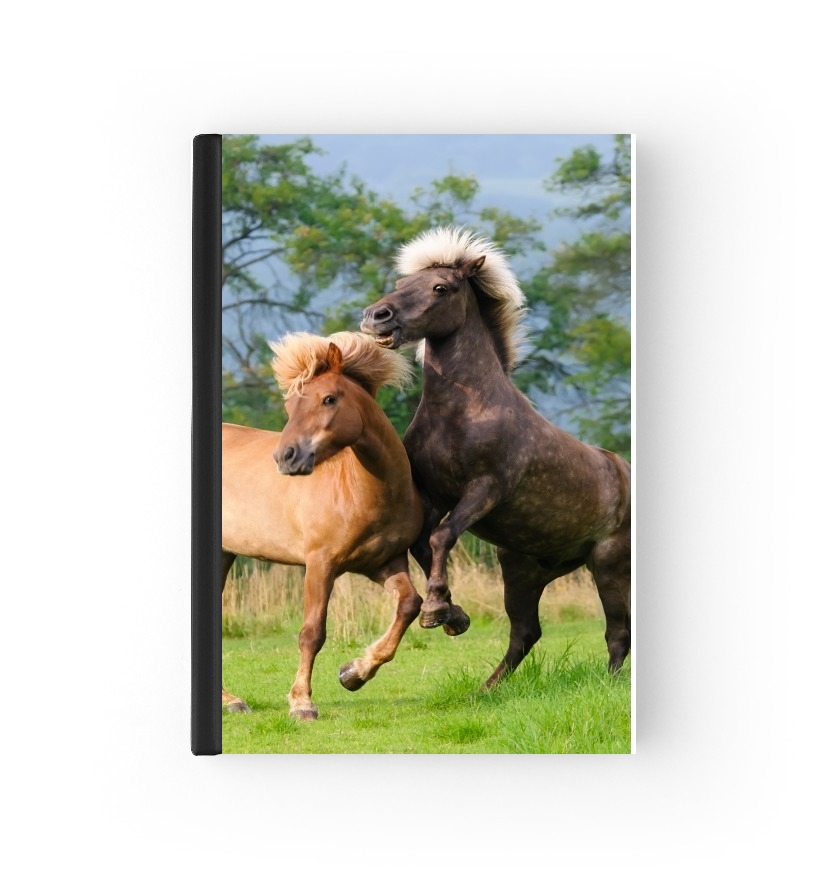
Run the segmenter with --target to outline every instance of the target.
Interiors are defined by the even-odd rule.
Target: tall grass
[[[277,631],[301,618],[304,569],[239,558],[227,579],[222,604],[223,633],[226,638],[252,637]],[[492,547],[466,534],[450,554],[449,577],[453,599],[464,608],[472,620],[504,620],[502,580]],[[331,600],[328,622],[328,638],[345,643],[366,643],[383,632],[392,620],[396,603],[381,587],[358,575],[347,574],[337,579]],[[543,623],[556,623],[603,617],[603,612],[591,575],[583,568],[551,583],[540,601],[540,618]],[[425,576],[411,559],[412,580],[420,593],[424,594]]]

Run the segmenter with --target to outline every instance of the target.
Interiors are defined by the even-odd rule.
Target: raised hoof
[[[431,629],[444,625],[452,616],[452,606],[447,602],[439,600],[435,601],[426,600],[421,607],[419,620],[420,626],[426,629]]]
[[[443,631],[450,636],[455,636],[463,634],[469,629],[471,622],[467,614],[458,605],[451,605],[451,617],[443,625]]]
[[[432,629],[444,625],[448,615],[437,612],[431,613],[421,613],[419,621],[421,627],[425,629]]]
[[[339,671],[339,680],[342,686],[346,689],[353,692],[358,690],[366,684],[366,680],[359,676],[352,662],[342,666]]]
[[[240,699],[225,705],[226,712],[247,713],[251,713],[252,711],[250,707],[243,701]]]
[[[317,719],[319,714],[314,705],[309,708],[299,708],[295,710],[291,710],[289,716],[297,720],[304,721],[312,721]]]

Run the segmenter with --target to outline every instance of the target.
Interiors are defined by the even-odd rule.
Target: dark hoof
[[[447,619],[447,613],[434,612],[432,613],[421,613],[419,621],[421,627],[427,629],[432,629],[444,625]]]
[[[344,688],[350,691],[357,691],[366,684],[366,680],[361,678],[357,673],[352,662],[341,666],[339,673],[339,681]]]
[[[291,711],[290,712],[290,716],[295,719],[303,721],[312,721],[318,719],[318,710],[313,706],[312,708],[303,708]]]
[[[443,625],[443,631],[450,636],[455,636],[463,634],[469,629],[471,622],[467,614],[459,606],[451,604],[451,616]]]
[[[225,709],[229,712],[252,713],[251,708],[243,701],[239,700],[226,705]]]
[[[426,629],[431,629],[444,625],[452,616],[450,603],[440,600],[432,601],[427,599],[421,607],[419,620],[420,626]]]

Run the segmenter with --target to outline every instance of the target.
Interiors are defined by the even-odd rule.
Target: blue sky
[[[320,173],[332,172],[345,165],[347,172],[360,178],[382,197],[392,198],[397,202],[406,201],[415,187],[423,186],[450,173],[475,176],[481,185],[476,203],[478,207],[497,206],[523,217],[532,215],[545,224],[545,233],[551,244],[572,231],[571,224],[563,220],[550,221],[547,217],[555,205],[555,197],[542,188],[542,182],[555,170],[557,159],[568,156],[574,148],[591,144],[607,157],[612,155],[614,134],[542,134],[478,135],[470,134],[398,135],[268,134],[260,136],[263,142],[291,142],[301,135],[307,135],[328,154],[313,159],[312,163]]]

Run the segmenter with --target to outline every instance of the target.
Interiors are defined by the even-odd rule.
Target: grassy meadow
[[[490,553],[470,552],[462,545],[453,553],[450,573],[453,596],[472,618],[471,629],[460,637],[449,637],[440,629],[424,630],[414,621],[392,661],[381,668],[375,678],[354,694],[338,683],[339,666],[360,654],[391,622],[395,604],[380,587],[351,574],[337,580],[328,617],[328,638],[313,667],[313,698],[321,714],[315,722],[299,722],[289,718],[286,698],[298,665],[298,634],[301,624],[301,569],[243,561],[228,579],[223,608],[223,677],[226,688],[248,701],[252,714],[223,713],[223,749],[225,753],[631,753],[631,654],[618,677],[608,675],[602,609],[589,573],[581,571],[552,583],[541,600],[542,639],[508,680],[489,692],[480,689],[505,652],[509,623],[503,612],[500,573],[490,565]],[[424,590],[424,579],[418,567],[412,567],[414,583]]]

